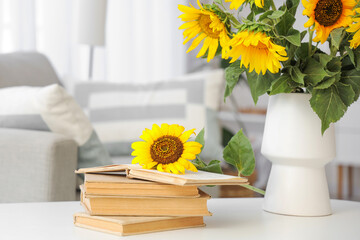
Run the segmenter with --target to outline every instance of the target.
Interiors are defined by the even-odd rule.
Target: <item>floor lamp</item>
[[[105,36],[106,20],[106,16],[107,0],[79,0],[78,11],[78,37],[77,41],[81,44],[89,45],[89,49],[90,51],[89,56],[89,60],[88,77],[90,81],[93,76],[93,68],[94,48],[97,46],[105,46]]]

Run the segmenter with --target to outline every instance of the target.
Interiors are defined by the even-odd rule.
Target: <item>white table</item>
[[[246,240],[255,239],[271,239],[282,240],[307,239],[325,240],[334,239],[341,240],[360,239],[360,202],[332,200],[333,215],[325,217],[292,217],[273,214],[262,211],[262,198],[244,198],[240,199],[211,199],[208,203],[209,210],[213,213],[213,216],[204,218],[207,226],[202,228],[195,228],[123,237],[125,239],[134,239],[173,240],[180,239],[193,240],[210,239],[223,240],[242,239]],[[42,240],[69,240],[73,239],[82,240],[106,240],[123,238],[117,236],[84,229],[73,226],[72,214],[83,209],[78,202],[54,202],[50,203],[34,203],[0,204],[0,240],[23,240],[27,239]]]

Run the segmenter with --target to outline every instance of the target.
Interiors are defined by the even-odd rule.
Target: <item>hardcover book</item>
[[[74,223],[76,226],[98,231],[100,231],[117,235],[123,236],[147,233],[162,231],[205,226],[203,219],[204,218],[200,216],[192,217],[149,217],[109,216],[92,216],[86,213],[74,213]]]
[[[159,197],[187,197],[191,198],[200,197],[199,192],[197,186],[180,186],[160,183],[149,181],[140,180],[128,178],[126,176],[106,174],[85,173],[84,189],[86,194],[89,195],[127,196]]]
[[[199,190],[200,196],[196,198],[185,198],[177,197],[179,198],[157,197],[139,197],[134,196],[130,197],[124,196],[111,196],[89,195],[84,191],[84,187],[81,185],[81,202],[90,215],[100,215],[141,216],[210,216],[211,214],[207,208],[207,201],[210,197],[209,195]]]

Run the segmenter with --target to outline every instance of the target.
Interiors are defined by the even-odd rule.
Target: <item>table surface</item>
[[[0,238],[5,240],[20,239],[51,240],[55,239],[68,240],[74,239],[79,240],[109,240],[123,238],[144,240],[148,239],[159,240],[194,239],[198,240],[205,239],[229,240],[234,239],[272,239],[281,240],[308,239],[325,240],[334,239],[341,240],[360,239],[360,202],[332,200],[333,215],[324,217],[295,217],[272,214],[262,210],[263,198],[247,198],[217,199],[209,199],[208,207],[214,216],[205,217],[206,227],[185,229],[122,237],[76,227],[73,224],[72,214],[83,210],[78,202],[20,203],[0,204]]]

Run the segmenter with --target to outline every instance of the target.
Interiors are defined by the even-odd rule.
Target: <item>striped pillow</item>
[[[224,74],[222,70],[215,70],[183,76],[172,80],[140,85],[136,84],[90,83],[81,83],[75,86],[75,97],[81,106],[88,115],[101,140],[105,144],[111,156],[117,156],[130,155],[131,151],[131,143],[138,140],[142,132],[146,128],[151,128],[154,123],[159,124],[164,123],[184,125],[186,129],[196,128],[198,133],[204,126],[206,133],[206,145],[201,156],[206,159],[222,159],[221,133],[217,117],[217,111],[222,98],[221,93],[224,81]]]

